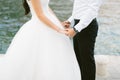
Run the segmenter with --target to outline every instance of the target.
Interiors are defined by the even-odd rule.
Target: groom
[[[81,76],[82,80],[95,80],[96,73],[96,69],[94,57],[94,49],[96,37],[97,36],[98,26],[96,19],[98,12],[99,9],[101,4],[101,0],[74,0],[74,5],[72,15],[68,20],[63,22],[64,27],[65,26],[67,33],[66,35],[70,36],[68,37],[73,37],[74,48],[76,55],[80,68],[81,72]],[[73,28],[70,28],[70,25],[73,20],[74,22],[75,23]]]

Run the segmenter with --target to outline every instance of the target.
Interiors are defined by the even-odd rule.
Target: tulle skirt
[[[33,18],[22,26],[16,34],[13,39],[9,47],[4,56],[0,57],[0,80],[80,80],[80,71],[76,58],[72,45],[68,37],[63,34],[61,34],[57,32],[50,28],[46,25],[41,22],[40,21]],[[57,25],[57,22],[56,23]]]

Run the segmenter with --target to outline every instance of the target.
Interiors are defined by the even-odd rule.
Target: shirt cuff
[[[71,23],[73,20],[74,19],[72,15],[71,17],[68,18],[68,21]]]
[[[75,26],[74,26],[77,31],[79,32],[86,27],[88,27],[83,24],[80,23],[80,22]]]

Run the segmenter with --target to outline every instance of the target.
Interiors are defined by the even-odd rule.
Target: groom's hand
[[[70,37],[74,37],[76,34],[76,33],[73,28],[68,28],[64,30],[67,31],[66,35]]]
[[[72,24],[68,21],[64,21],[63,23],[62,21],[62,25],[66,28],[70,28],[70,24]]]

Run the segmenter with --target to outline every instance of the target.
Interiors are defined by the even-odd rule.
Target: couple
[[[16,34],[11,43],[5,55],[1,58],[0,59],[0,80],[95,80],[95,70],[94,51],[94,47],[95,39],[97,35],[97,23],[95,18],[97,14],[99,7],[99,1],[97,0],[76,0],[74,1],[74,5],[72,17],[67,21],[64,21],[63,24],[66,28],[64,28],[61,24],[61,23],[56,17],[48,5],[49,4],[49,0],[24,0],[24,6],[26,13],[24,14],[28,14],[31,10],[32,17],[28,22],[24,24]],[[69,39],[66,35],[73,37],[74,43],[74,51]],[[73,19],[75,22],[75,24],[74,28],[70,28],[70,23]],[[74,52],[75,49],[75,54]]]

